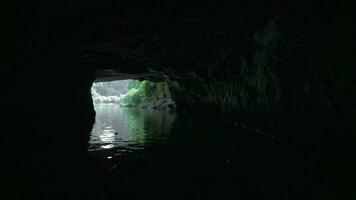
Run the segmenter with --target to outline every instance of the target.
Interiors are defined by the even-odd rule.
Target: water
[[[122,155],[126,153],[142,151],[151,146],[167,143],[170,139],[170,136],[172,125],[176,118],[176,114],[160,111],[137,108],[123,107],[116,105],[95,104],[96,120],[90,138],[89,155],[99,155],[109,157],[113,157]]]
[[[95,105],[96,119],[90,138],[89,155],[94,166],[105,178],[100,185],[106,196],[101,193],[100,198],[118,197],[132,199],[142,199],[159,197],[159,199],[172,199],[228,199],[245,198],[249,199],[271,197],[275,199],[302,199],[312,193],[317,193],[325,190],[326,186],[315,180],[315,175],[321,179],[326,169],[322,164],[321,156],[299,151],[296,147],[283,141],[272,139],[261,135],[218,123],[202,115],[196,118],[166,112],[136,108],[125,108],[113,105]],[[309,192],[312,187],[314,192]]]

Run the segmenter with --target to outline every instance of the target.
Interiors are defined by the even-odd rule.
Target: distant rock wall
[[[134,106],[151,109],[161,109],[170,111],[175,110],[175,103],[172,98],[170,90],[167,82],[152,82],[145,80],[147,81],[140,82],[138,87],[132,89],[127,93],[123,99],[122,104],[124,106]]]
[[[122,97],[128,92],[127,83],[128,85],[128,80],[121,80],[121,81],[101,82],[97,83],[93,83],[92,87],[91,88],[91,92],[93,100],[93,102],[97,104],[102,103],[108,103],[106,104],[112,103],[119,104]]]

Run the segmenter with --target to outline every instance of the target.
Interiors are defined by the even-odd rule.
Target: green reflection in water
[[[176,115],[169,112],[137,108],[126,108],[115,105],[95,105],[96,115],[96,121],[93,128],[89,142],[90,144],[89,150],[93,150],[108,149],[116,147],[134,148],[138,148],[147,143],[155,143],[169,139],[170,130],[174,121],[175,121]]]

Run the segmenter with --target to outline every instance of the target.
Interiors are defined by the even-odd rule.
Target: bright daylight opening
[[[148,144],[164,141],[168,136],[172,125],[175,120],[176,116],[173,111],[175,110],[175,104],[173,100],[167,82],[158,82],[131,80],[120,80],[108,82],[94,82],[91,89],[92,97],[96,114],[95,123],[91,132],[88,151],[90,155],[102,157],[106,159],[113,159],[120,155],[127,153],[133,150],[143,149]],[[152,131],[162,133],[152,137]]]
[[[145,80],[146,81],[130,80],[117,80],[119,81],[103,82],[94,82],[92,86],[91,91],[92,96],[94,105],[107,104],[112,104],[117,105],[123,107],[137,107],[153,109],[161,109],[170,111],[174,110],[175,106],[170,93],[168,85],[166,82],[158,82],[156,83]]]

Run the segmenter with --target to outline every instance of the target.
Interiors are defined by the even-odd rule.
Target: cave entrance
[[[142,81],[130,79],[126,80],[121,80],[102,82],[94,82],[91,88],[91,92],[94,106],[98,105],[107,104],[114,104],[123,107],[137,107],[153,109],[160,109],[172,111],[175,107],[175,104],[173,100],[167,83],[165,82],[153,82],[146,80]]]
[[[95,81],[91,88],[91,92],[95,111],[96,111],[95,123],[91,132],[88,149],[90,154],[104,156],[110,159],[114,157],[130,151],[144,148],[147,144],[156,142],[166,138],[176,117],[175,111],[175,104],[171,96],[167,82],[154,82],[146,80],[141,81],[137,80],[129,79],[127,80],[104,81],[104,82]]]

